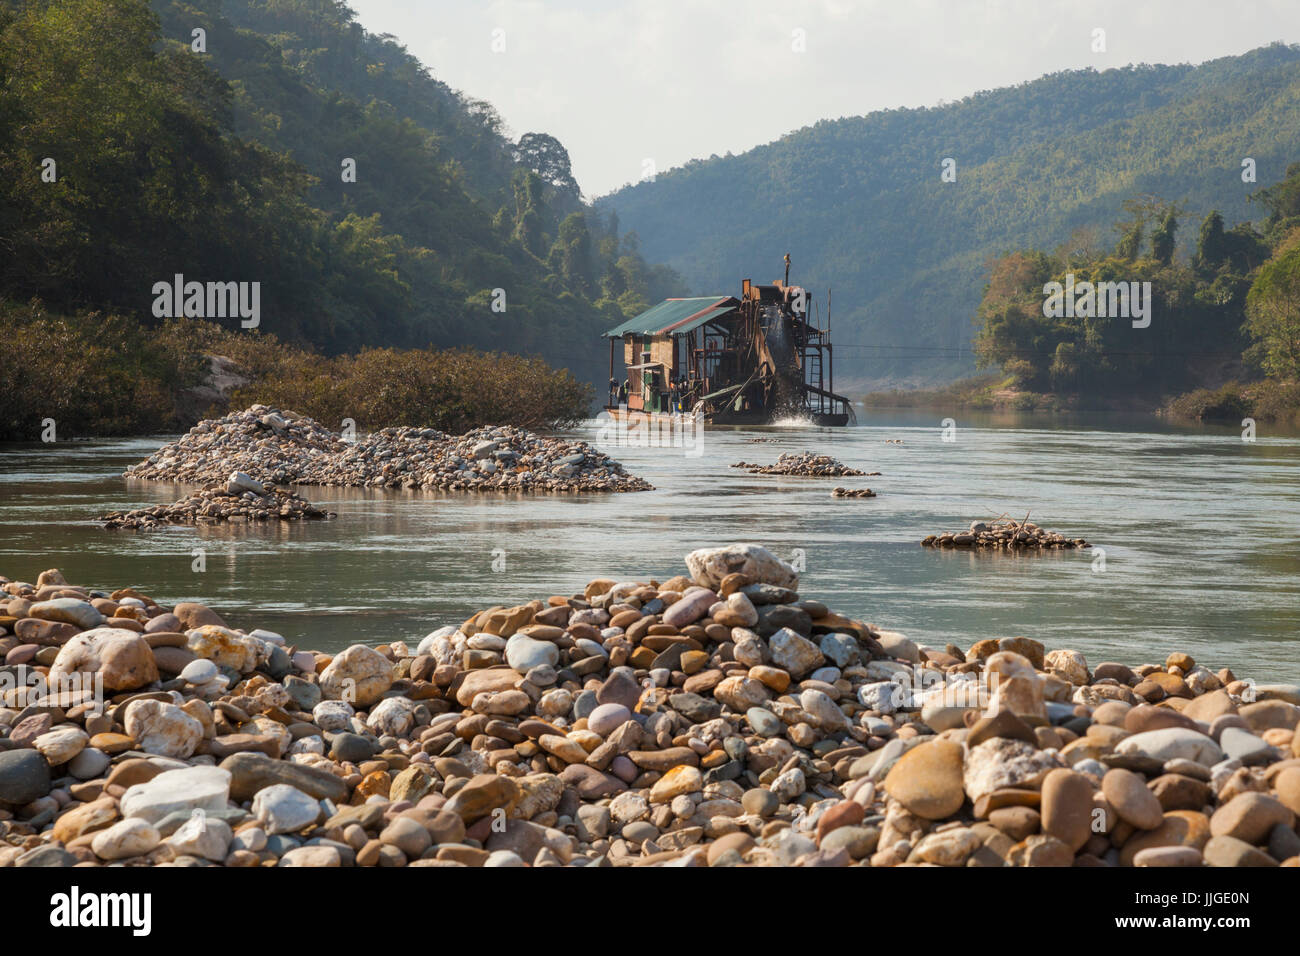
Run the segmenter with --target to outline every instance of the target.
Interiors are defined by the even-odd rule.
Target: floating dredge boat
[[[785,280],[759,286],[744,278],[740,298],[712,296],[668,299],[603,334],[610,340],[610,392],[606,412],[615,419],[661,418],[672,421],[701,420],[712,424],[759,425],[796,417],[821,426],[845,426],[854,416],[848,399],[833,392],[832,347],[829,336],[829,308],[826,329],[809,319],[812,298],[805,288],[789,285],[790,257],[785,256]],[[620,381],[615,372],[615,341],[622,339],[625,377]]]

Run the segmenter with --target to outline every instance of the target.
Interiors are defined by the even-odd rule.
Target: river
[[[123,468],[153,452],[168,437],[0,446],[0,574],[31,581],[45,568],[58,567],[75,583],[110,589],[131,584],[166,604],[189,599],[210,603],[237,627],[269,627],[302,646],[333,650],[351,642],[417,639],[439,625],[457,623],[483,607],[578,591],[592,576],[662,579],[684,570],[682,556],[694,547],[753,540],[805,565],[800,591],[835,608],[936,646],[1023,634],[1054,648],[1074,648],[1096,661],[1160,662],[1174,649],[1258,680],[1300,682],[1300,436],[1260,431],[1253,443],[1228,428],[1177,428],[1147,418],[958,414],[954,441],[944,441],[938,413],[860,410],[858,426],[835,430],[804,427],[706,431],[697,457],[676,448],[622,447],[610,451],[657,488],[649,493],[581,497],[497,496],[306,488],[304,496],[338,514],[337,520],[270,527],[179,527],[147,533],[105,530],[93,519],[108,511],[176,500],[189,489],[121,478]],[[922,536],[1005,514],[1021,519],[1027,514],[1046,527],[1086,538],[1101,550],[1034,555],[944,552],[919,547]],[[835,480],[752,475],[729,466],[736,461],[771,462],[782,451],[820,451],[880,477]],[[832,499],[834,485],[874,488],[875,499]],[[593,439],[599,425],[591,421],[573,432]]]

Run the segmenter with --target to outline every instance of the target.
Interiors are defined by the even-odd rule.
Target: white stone
[[[127,706],[124,721],[125,732],[133,738],[144,752],[157,755],[182,759],[192,755],[203,737],[204,729],[202,724],[176,705],[153,699],[135,700]]]
[[[96,834],[91,842],[91,849],[100,858],[106,860],[116,860],[139,856],[151,851],[161,842],[161,834],[153,825],[143,819],[135,818],[127,818]]]
[[[450,626],[443,626],[433,631],[424,637],[417,646],[416,652],[417,656],[424,655],[432,655],[435,641],[441,641],[450,645],[449,639],[458,633],[457,628]],[[440,663],[450,663],[453,661],[440,661]]]
[[[268,834],[291,833],[315,823],[320,816],[321,808],[317,800],[305,793],[287,784],[276,784],[258,791],[253,800],[252,813]]]
[[[919,649],[916,644],[899,632],[883,630],[878,632],[877,639],[885,653],[891,657],[907,661],[911,663],[917,663],[920,659]]]
[[[233,471],[229,477],[226,488],[228,493],[238,495],[247,491],[259,496],[266,494],[264,485],[243,472]]]
[[[724,578],[733,573],[745,574],[753,583],[764,583],[797,590],[798,574],[793,566],[782,560],[760,545],[749,543],[739,543],[723,547],[698,549],[689,553],[685,560],[690,575],[697,585],[717,590]]]
[[[851,724],[847,716],[825,692],[814,689],[806,689],[800,695],[800,706],[813,717],[817,727],[828,733],[834,733],[848,729]]]
[[[906,704],[910,703],[910,690],[897,683],[886,681],[881,681],[862,685],[857,692],[858,699],[864,708],[876,711],[883,715],[893,714]]]
[[[815,643],[788,628],[781,628],[768,641],[773,665],[785,670],[796,680],[818,667],[824,662],[825,658]]]
[[[218,677],[219,673],[217,666],[211,660],[196,658],[183,668],[179,677],[191,684],[201,685],[213,680]]]
[[[535,666],[555,666],[559,659],[559,647],[550,641],[539,640],[517,633],[507,641],[505,649],[506,662],[518,673],[525,674]]]
[[[178,855],[188,855],[215,861],[223,861],[228,854],[233,835],[230,826],[222,819],[206,817],[202,812],[197,812],[188,820],[166,841]]]
[[[66,763],[74,759],[87,745],[89,738],[81,728],[71,725],[57,727],[33,739],[32,746],[45,757],[47,763],[53,767]]]
[[[196,810],[224,810],[227,806],[232,776],[228,771],[216,766],[196,766],[162,772],[151,780],[129,787],[120,800],[122,816],[142,819],[154,823],[175,812],[191,813]]]
[[[360,707],[367,707],[380,699],[393,683],[392,665],[383,655],[366,645],[353,645],[336,655],[320,676],[321,693],[328,699],[346,701]]]
[[[1017,788],[1037,789],[1050,771],[1064,765],[1056,751],[1042,750],[1022,740],[1009,738],[996,737],[985,741],[967,751],[963,769],[963,783],[968,796],[973,801],[986,794],[998,789]]]
[[[415,724],[415,704],[407,698],[398,696],[383,699],[370,710],[367,720],[367,727],[378,736],[389,735],[396,737],[404,737]]]
[[[1207,766],[1212,766],[1224,759],[1224,753],[1211,737],[1183,727],[1168,727],[1141,733],[1122,739],[1115,747],[1115,753],[1126,755],[1135,754],[1143,755],[1165,762],[1178,758],[1190,759]]]

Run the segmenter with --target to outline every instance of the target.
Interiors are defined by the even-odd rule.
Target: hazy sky
[[[739,152],[816,121],[902,106],[931,106],[981,90],[1010,85],[1063,69],[1116,67],[1131,63],[1194,63],[1248,50],[1276,40],[1300,43],[1300,0],[588,0],[348,0],[368,31],[392,34],[449,86],[494,104],[515,137],[532,130],[552,133],[568,148],[576,177],[588,198],[641,178],[649,160],[659,172],[697,157]],[[1096,29],[1104,30],[1105,53],[1092,51]]]

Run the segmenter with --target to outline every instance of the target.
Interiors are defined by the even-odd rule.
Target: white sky
[[[448,85],[494,105],[515,137],[530,131],[549,132],[566,145],[583,192],[591,198],[641,178],[646,159],[660,172],[696,157],[742,151],[824,118],[858,115],[885,108],[928,106],[1065,69],[1114,67],[1132,63],[1193,63],[1246,51],[1273,41],[1300,42],[1300,0],[588,0],[348,0],[363,26],[373,33],[391,33]],[[1091,51],[1095,28],[1105,30],[1106,53]],[[805,52],[795,52],[795,30],[803,31]],[[504,41],[504,52],[493,52],[494,33]]]

